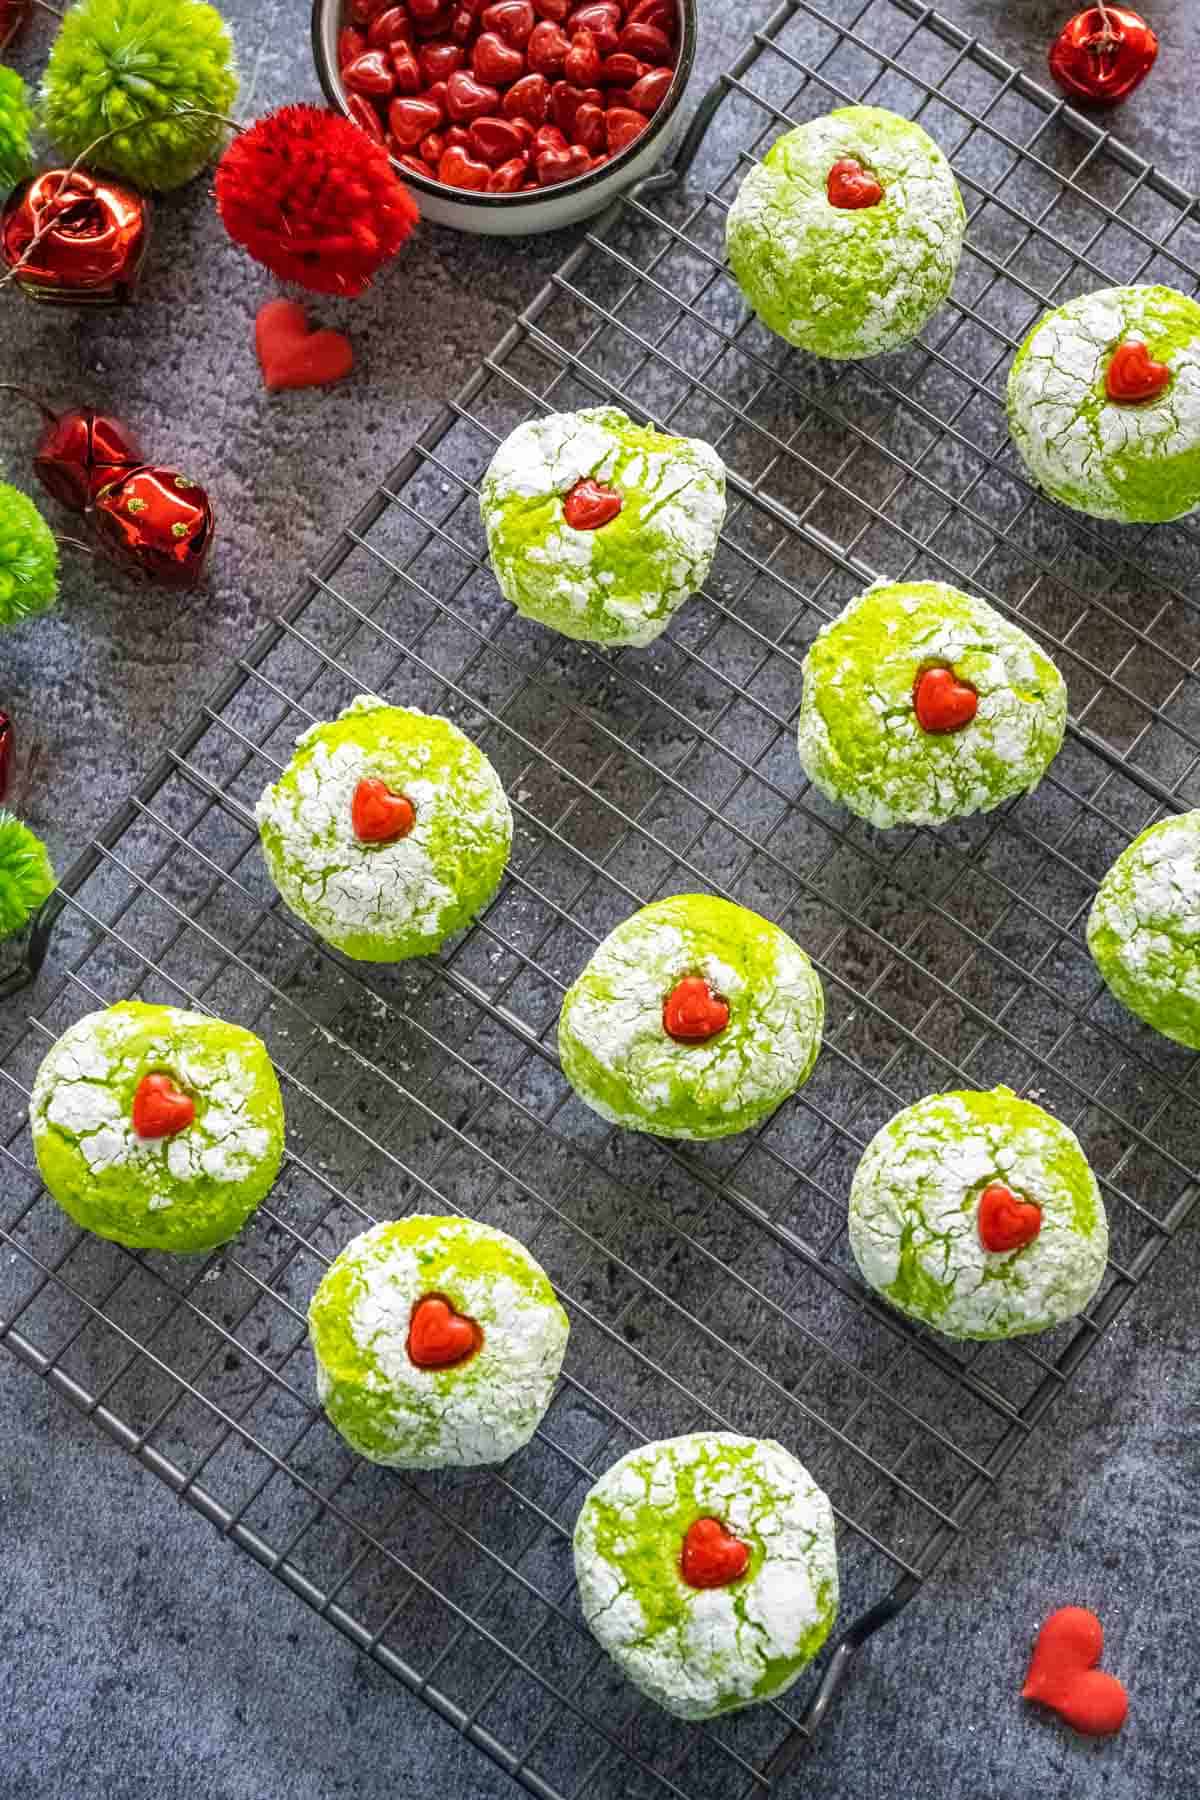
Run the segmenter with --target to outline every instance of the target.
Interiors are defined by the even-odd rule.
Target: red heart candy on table
[[[703,1517],[694,1521],[685,1535],[681,1552],[680,1569],[683,1580],[691,1587],[703,1589],[729,1585],[744,1575],[750,1560],[750,1547],[727,1531],[722,1522],[713,1517]]]
[[[465,124],[480,116],[496,112],[500,102],[500,95],[497,88],[480,82],[463,70],[457,70],[447,79],[447,109],[451,118],[457,122]]]
[[[663,1010],[664,1032],[679,1042],[703,1042],[720,1033],[729,1022],[729,1007],[723,999],[713,995],[704,978],[692,976],[681,979],[667,997]]]
[[[1103,1648],[1103,1627],[1094,1613],[1081,1607],[1064,1607],[1051,1614],[1039,1632],[1021,1697],[1051,1707],[1076,1730],[1087,1735],[1107,1735],[1119,1731],[1128,1713],[1128,1696],[1121,1681],[1097,1667]]]
[[[409,798],[392,790],[378,778],[363,778],[357,785],[352,799],[351,820],[355,836],[363,843],[389,843],[407,836],[415,825],[415,810]]]
[[[1158,397],[1170,383],[1171,371],[1168,366],[1152,359],[1145,343],[1128,342],[1118,345],[1109,362],[1106,374],[1106,391],[1109,399],[1117,403],[1139,403]]]
[[[131,1114],[134,1131],[140,1137],[152,1140],[174,1135],[190,1126],[196,1117],[194,1101],[179,1089],[170,1075],[158,1072],[143,1077],[134,1093]]]
[[[522,77],[525,72],[525,58],[522,50],[506,42],[497,32],[486,32],[477,39],[472,52],[472,71],[478,82],[491,84],[499,89]]]
[[[942,665],[924,671],[917,677],[913,691],[913,704],[920,727],[929,734],[945,734],[959,730],[971,722],[977,711],[978,697],[975,689],[969,684],[959,681],[952,670]]]
[[[353,369],[354,354],[350,340],[341,333],[325,329],[310,332],[303,307],[291,300],[278,299],[265,303],[259,310],[256,320],[256,350],[268,392],[327,385],[343,378]]]
[[[445,1368],[460,1364],[475,1354],[483,1344],[483,1331],[475,1320],[456,1311],[449,1300],[441,1294],[427,1294],[416,1303],[411,1314],[407,1350],[410,1360],[420,1368]]]
[[[1022,1199],[1001,1183],[992,1183],[984,1190],[980,1198],[978,1217],[979,1236],[984,1248],[991,1252],[1006,1252],[1023,1247],[1036,1239],[1042,1227],[1042,1210],[1035,1203]]]
[[[883,189],[874,175],[854,158],[842,158],[832,164],[827,179],[827,197],[830,205],[839,209],[857,210],[877,205],[883,196]]]
[[[621,494],[616,490],[589,477],[577,482],[565,495],[563,505],[564,519],[567,525],[576,530],[596,530],[620,514],[623,503]]]

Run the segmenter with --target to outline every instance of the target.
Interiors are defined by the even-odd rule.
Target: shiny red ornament
[[[34,453],[33,470],[45,489],[64,505],[78,512],[87,511],[102,490],[146,461],[136,437],[119,420],[87,408],[69,410],[47,422]]]
[[[1002,1183],[992,1183],[982,1192],[978,1215],[979,1237],[984,1248],[993,1253],[1003,1253],[1024,1247],[1035,1240],[1042,1228],[1042,1210],[1036,1203],[1023,1199]]]
[[[35,300],[80,307],[107,307],[128,303],[133,297],[149,240],[150,214],[148,201],[133,188],[83,171],[49,170],[14,188],[0,215],[0,255],[24,292]],[[20,261],[42,229],[43,233],[25,263]]]
[[[1151,359],[1147,346],[1140,342],[1126,342],[1118,345],[1111,358],[1106,373],[1106,392],[1109,399],[1118,404],[1139,404],[1156,398],[1165,391],[1171,380],[1170,366]]]
[[[706,1041],[724,1031],[729,1019],[729,1007],[725,1001],[712,993],[703,977],[691,976],[680,979],[666,999],[663,1008],[663,1027],[667,1035],[680,1042],[697,1043]]]
[[[158,584],[182,590],[194,589],[201,581],[215,531],[214,511],[203,489],[189,478],[173,470],[156,466],[144,466],[125,476],[101,492],[95,502],[95,525],[103,547],[118,561]]]
[[[229,235],[281,279],[298,283],[312,291],[351,296],[363,293],[379,270],[394,257],[413,229],[418,215],[414,199],[395,172],[386,149],[345,118],[308,104],[280,108],[235,137],[218,164],[215,177],[216,206]]]
[[[134,1093],[131,1112],[134,1131],[140,1138],[154,1139],[175,1135],[193,1124],[195,1116],[195,1101],[179,1089],[170,1074],[155,1072],[143,1077]]]
[[[750,1546],[729,1532],[721,1521],[712,1517],[701,1517],[692,1523],[684,1537],[680,1561],[680,1573],[685,1583],[696,1589],[706,1589],[729,1585],[743,1576],[749,1565],[751,1554]]]
[[[1156,33],[1139,14],[1119,5],[1089,6],[1071,18],[1049,48],[1048,59],[1050,74],[1069,96],[1102,105],[1116,104],[1129,96],[1141,84],[1159,53]]]
[[[7,48],[27,21],[32,9],[32,0],[0,0],[0,53]]]
[[[0,805],[4,804],[11,781],[14,757],[14,735],[12,723],[8,715],[0,710]]]

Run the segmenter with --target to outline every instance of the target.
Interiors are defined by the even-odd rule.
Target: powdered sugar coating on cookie
[[[1200,507],[1200,304],[1162,285],[1136,285],[1101,290],[1073,299],[1043,316],[1024,339],[1010,372],[1007,395],[1009,428],[1015,445],[1035,482],[1053,497],[1093,517],[1129,522],[1160,522],[1184,516]],[[1120,344],[1144,344],[1152,360],[1170,370],[1170,381],[1158,397],[1134,404],[1114,402],[1106,391],[1107,368]]]
[[[877,1133],[864,1152],[852,1182],[849,1206],[849,1242],[865,1280],[896,1307],[955,1339],[996,1339],[1042,1331],[1073,1317],[1086,1307],[1104,1276],[1108,1240],[1107,1221],[1097,1183],[1073,1131],[1038,1106],[1001,1087],[990,1092],[960,1091],[928,1097],[898,1114]],[[981,1194],[994,1183],[1041,1208],[1041,1228],[1031,1242],[1008,1252],[989,1251],[981,1240],[978,1217]]]
[[[941,583],[880,583],[853,601],[818,634],[805,659],[797,747],[805,772],[821,791],[878,827],[939,823],[991,808],[1036,786],[1061,745],[1067,720],[1067,689],[1055,665],[1029,636],[983,601]],[[971,722],[957,731],[930,734],[920,726],[914,706],[914,685],[923,668],[945,665],[976,690],[979,705]]]
[[[361,695],[334,721],[313,726],[298,739],[295,753],[278,781],[266,790],[255,809],[268,868],[285,901],[330,943],[359,960],[395,960],[433,952],[449,936],[469,923],[492,898],[506,867],[513,820],[500,780],[486,756],[448,719],[394,706]],[[416,819],[409,834],[393,842],[363,843],[355,835],[351,810],[359,782],[375,779],[412,801]]]
[[[805,953],[777,926],[746,909],[712,896],[680,895],[645,906],[609,933],[564,999],[557,1038],[564,1072],[586,1104],[616,1124],[670,1138],[709,1139],[744,1131],[776,1108],[807,1079],[819,1051],[825,1004],[820,981]],[[706,1042],[678,1042],[664,1029],[663,1004],[681,978],[699,975],[730,1007],[727,1027]]]
[[[822,1646],[838,1610],[838,1573],[832,1509],[826,1496],[795,1457],[776,1441],[713,1431],[662,1440],[633,1450],[608,1469],[586,1496],[573,1537],[581,1609],[597,1639],[630,1680],[658,1704],[684,1719],[702,1719],[776,1696],[790,1687]],[[714,1517],[751,1550],[745,1575],[725,1586],[697,1589],[681,1579],[680,1560],[684,1536],[695,1520]]]
[[[946,298],[957,270],[965,227],[965,209],[946,157],[921,127],[879,107],[857,106],[836,111],[787,132],[745,177],[727,219],[727,251],[732,272],[753,308],[770,328],[794,345],[833,359],[863,358],[891,350],[911,340]],[[826,190],[831,167],[846,158],[858,162],[875,176],[884,191],[878,204],[852,210],[831,204]]]
[[[610,645],[644,646],[660,635],[677,609],[707,578],[725,515],[725,468],[718,454],[704,440],[673,436],[635,424],[616,407],[599,407],[532,420],[520,425],[501,443],[481,485],[481,509],[494,573],[504,595],[519,611],[572,637]],[[620,495],[620,512],[598,529],[576,529],[567,523],[562,503],[573,487],[589,477]]]
[[[388,1466],[419,1468],[492,1463],[504,1460],[529,1440],[550,1402],[566,1348],[569,1323],[542,1268],[521,1244],[502,1231],[458,1217],[415,1214],[371,1227],[350,1242],[328,1270],[309,1305],[309,1322],[320,1398],[334,1426],[361,1455]],[[407,1341],[414,1307],[429,1293],[439,1294],[482,1328],[482,1347],[466,1363],[442,1368],[419,1367],[408,1354]]]
[[[1099,887],[1086,927],[1089,949],[1106,984],[1121,1003],[1160,1033],[1193,1049],[1200,1049],[1200,810],[1159,821],[1137,837],[1113,864]]]

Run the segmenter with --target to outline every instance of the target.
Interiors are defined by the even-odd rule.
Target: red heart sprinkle
[[[350,339],[332,330],[309,331],[303,306],[282,298],[266,302],[259,310],[256,320],[256,350],[268,392],[327,385],[348,376],[353,367],[354,355]]]
[[[627,52],[652,65],[659,65],[669,62],[674,55],[670,39],[661,28],[646,22],[633,22],[625,26],[619,36],[619,51]]]
[[[418,1300],[411,1314],[407,1350],[410,1360],[418,1367],[436,1369],[459,1365],[477,1353],[483,1342],[483,1331],[475,1320],[456,1311],[449,1300],[440,1294],[430,1293]]]
[[[524,156],[519,156],[504,163],[494,170],[488,179],[488,192],[507,193],[518,191],[525,179],[528,165]]]
[[[638,0],[629,10],[627,24],[646,23],[655,25],[668,34],[674,33],[677,23],[675,0]]]
[[[337,59],[340,71],[367,49],[367,41],[362,32],[348,25],[340,30],[337,42]]]
[[[565,59],[570,47],[570,41],[558,25],[543,19],[534,29],[529,40],[526,53],[530,70],[546,76],[561,75]]]
[[[143,1077],[134,1093],[131,1114],[134,1131],[141,1138],[158,1139],[176,1134],[190,1126],[195,1119],[195,1105],[192,1099],[177,1087],[172,1077],[165,1073],[152,1073]]]
[[[950,667],[938,666],[923,671],[915,680],[912,699],[918,722],[924,731],[931,734],[948,734],[965,727],[975,716],[978,705],[978,694],[970,684],[959,681]]]
[[[1118,345],[1109,362],[1106,374],[1106,391],[1109,399],[1119,404],[1139,403],[1157,398],[1170,384],[1171,370],[1167,365],[1152,360],[1146,345],[1140,342],[1128,342]]]
[[[428,134],[437,130],[442,122],[441,108],[424,96],[403,96],[392,101],[388,111],[388,123],[393,137],[402,149],[412,149]]]
[[[482,191],[487,188],[491,172],[487,163],[471,155],[463,146],[455,144],[447,148],[440,159],[437,168],[437,178],[443,184],[475,191]]]
[[[411,832],[415,823],[415,810],[409,798],[392,790],[378,778],[362,778],[357,785],[352,799],[351,820],[355,836],[363,843],[389,843],[405,837]]]
[[[590,478],[584,478],[575,484],[564,497],[563,510],[565,523],[575,530],[596,530],[612,520],[621,512],[623,503],[622,495],[615,489]]]
[[[476,117],[496,112],[501,98],[497,88],[481,83],[465,71],[457,70],[447,79],[447,108],[452,119],[459,123],[467,124]]]
[[[984,1248],[991,1252],[1007,1252],[1026,1246],[1038,1236],[1042,1225],[1042,1210],[1037,1204],[1020,1198],[1002,1183],[992,1183],[984,1190],[980,1198],[978,1217],[979,1236]]]
[[[633,85],[648,72],[648,66],[638,58],[627,52],[619,51],[603,60],[599,78],[604,84],[629,87]]]
[[[621,15],[619,7],[611,0],[592,0],[592,3],[578,7],[572,12],[568,21],[569,30],[573,33],[582,29],[590,31],[602,56],[610,54],[618,48]]]
[[[398,43],[391,48],[389,54],[395,77],[395,85],[400,94],[417,95],[422,88],[422,74],[415,52],[406,45]]]
[[[606,134],[606,114],[601,106],[590,102],[579,105],[575,113],[572,136],[574,140],[594,155],[605,150],[607,141]]]
[[[854,210],[870,207],[879,203],[883,196],[883,189],[875,176],[854,158],[843,158],[834,162],[829,171],[827,182],[827,197],[830,205],[836,208]]]
[[[428,87],[440,81],[445,80],[463,65],[465,53],[462,47],[453,43],[435,43],[422,46],[417,57],[422,77]]]
[[[615,155],[636,139],[646,127],[646,116],[638,110],[623,106],[609,107],[606,116],[606,140],[609,153]]]
[[[531,150],[535,157],[550,151],[560,152],[567,149],[567,141],[557,124],[551,125],[547,124],[539,128],[532,141]]]
[[[501,109],[507,118],[524,118],[536,127],[545,122],[551,94],[550,84],[544,75],[536,73],[525,76],[511,87],[504,96]]]
[[[584,27],[574,33],[564,63],[564,76],[568,82],[580,87],[590,86],[598,79],[601,63],[601,56],[594,35]]]
[[[412,26],[405,8],[399,5],[391,5],[376,14],[368,25],[367,42],[372,48],[389,48],[396,42],[411,43]]]
[[[525,58],[522,50],[507,43],[498,33],[486,32],[477,39],[472,52],[472,70],[477,81],[490,84],[498,90],[511,84],[525,74]]]
[[[392,61],[386,51],[378,49],[364,51],[340,71],[345,86],[356,92],[373,97],[386,97],[394,91],[396,82]]]
[[[730,1585],[745,1573],[751,1557],[750,1546],[728,1532],[722,1522],[713,1517],[701,1517],[690,1525],[684,1537],[680,1561],[681,1578],[692,1588],[704,1589]]]
[[[677,1041],[688,1043],[704,1042],[723,1031],[729,1020],[729,1006],[723,999],[713,995],[706,981],[702,977],[690,976],[680,980],[665,1000],[663,1010],[663,1026],[666,1033]]]
[[[502,118],[483,116],[471,124],[470,131],[471,146],[475,153],[494,167],[517,157],[523,157],[524,147],[520,133],[511,122]]]
[[[628,98],[631,105],[646,115],[654,114],[664,98],[674,77],[674,71],[669,67],[653,68],[649,73],[641,77],[629,90]]]
[[[1059,1609],[1048,1618],[1038,1635],[1021,1697],[1051,1707],[1076,1730],[1087,1735],[1107,1735],[1119,1731],[1128,1713],[1128,1695],[1121,1681],[1097,1667],[1103,1648],[1103,1629],[1097,1616],[1088,1609],[1070,1606]]]
[[[580,145],[571,145],[562,150],[550,149],[544,151],[534,159],[534,168],[539,186],[547,186],[574,179],[587,172],[590,166],[590,158],[587,151]]]
[[[493,4],[487,6],[482,13],[481,22],[484,31],[497,33],[510,44],[520,48],[526,44],[534,28],[536,16],[530,0],[498,0]]]

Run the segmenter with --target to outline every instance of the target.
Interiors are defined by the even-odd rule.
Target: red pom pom
[[[408,237],[418,217],[416,203],[392,168],[388,152],[349,120],[311,105],[293,105],[277,110],[234,138],[215,171],[217,209],[230,236],[279,277],[318,292],[349,296],[361,294]]]

